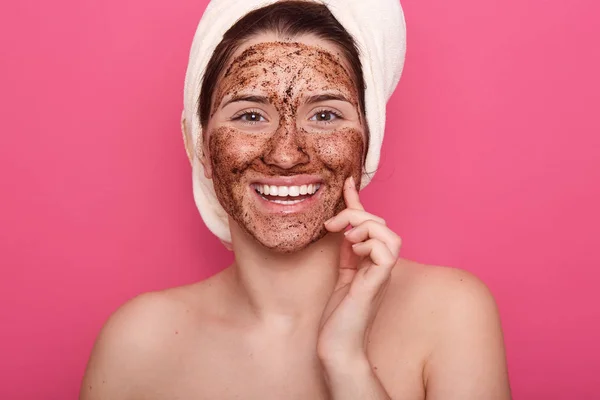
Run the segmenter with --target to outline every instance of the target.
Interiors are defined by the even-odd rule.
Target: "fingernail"
[[[352,229],[350,229],[344,232],[344,234],[345,236],[351,233],[354,229],[353,227]]]
[[[351,183],[353,188],[356,188],[356,184],[353,176],[351,176]]]
[[[333,217],[324,222],[325,225],[329,224],[335,217]]]

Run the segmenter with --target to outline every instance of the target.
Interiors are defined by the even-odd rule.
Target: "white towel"
[[[396,87],[401,75],[404,64],[406,48],[406,30],[404,16],[399,0],[321,0],[341,24],[353,37],[358,47],[365,83],[365,109],[370,135],[365,164],[365,171],[372,173],[362,175],[361,189],[367,185],[378,165],[385,126],[386,104]],[[197,114],[198,102],[204,71],[213,52],[227,30],[239,19],[252,10],[277,2],[277,0],[212,0],[208,5],[198,25],[191,48],[184,89],[184,108],[181,121],[183,134],[187,132],[195,144],[202,131]],[[204,177],[202,165],[195,154],[189,154],[193,169],[193,189],[195,202],[207,227],[226,244],[231,242],[227,215],[217,199],[212,182]]]

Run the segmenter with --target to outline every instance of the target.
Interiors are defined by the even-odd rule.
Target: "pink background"
[[[600,398],[600,237],[600,120],[600,46],[600,3],[595,0],[404,0],[409,32],[409,49],[404,77],[389,105],[389,121],[380,171],[362,196],[367,208],[384,217],[404,239],[403,256],[423,262],[455,266],[474,272],[487,283],[497,298],[503,320],[514,399],[539,400]],[[193,202],[190,173],[179,130],[183,80],[191,38],[207,1],[123,0],[4,1],[0,7],[1,74],[0,203],[0,399],[75,399],[91,346],[104,321],[120,304],[138,293],[193,282],[216,272],[232,259],[203,225]]]

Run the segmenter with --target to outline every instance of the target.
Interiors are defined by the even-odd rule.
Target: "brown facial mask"
[[[251,46],[233,61],[219,83],[206,137],[208,144],[213,182],[218,199],[228,214],[246,231],[263,245],[276,251],[291,252],[302,249],[327,234],[323,223],[345,207],[342,190],[345,179],[352,175],[359,186],[364,145],[364,132],[358,107],[358,95],[353,81],[337,56],[319,47],[299,43],[269,42]],[[312,190],[318,186],[316,193],[297,197],[265,194],[262,189],[268,181],[284,177],[313,182]],[[308,97],[332,93],[347,99],[344,107],[333,108],[330,102],[307,103]],[[223,106],[236,96],[263,96],[262,102],[241,103]],[[269,186],[285,186],[295,193],[299,186],[296,183]],[[353,111],[341,116],[340,108]]]

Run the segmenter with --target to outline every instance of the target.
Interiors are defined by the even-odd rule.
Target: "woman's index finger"
[[[343,192],[345,203],[348,208],[360,210],[365,210],[361,203],[354,179],[351,175],[345,182]]]

